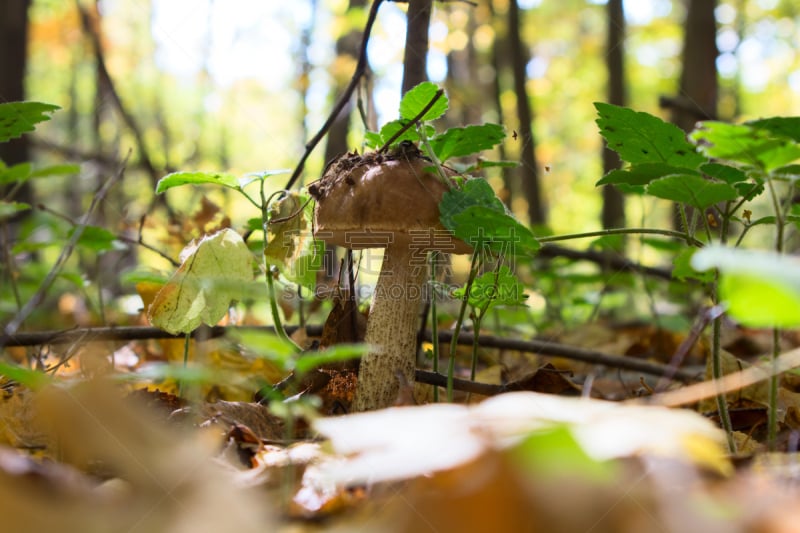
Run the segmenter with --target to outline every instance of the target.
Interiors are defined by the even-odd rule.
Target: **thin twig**
[[[440,88],[426,105],[417,115],[407,122],[394,134],[390,137],[378,151],[379,152],[385,152],[391,144],[413,125],[417,124],[419,120],[423,117],[444,94],[444,90]]]
[[[157,182],[160,177],[154,165],[147,149],[141,129],[131,113],[127,110],[122,101],[107,68],[103,48],[97,30],[93,27],[91,16],[81,4],[80,0],[76,0],[76,4],[84,31],[90,39],[97,64],[98,73],[102,81],[106,86],[113,102],[124,122],[131,131],[137,146],[142,165],[150,176],[153,183]]]
[[[292,188],[304,169],[305,163],[311,153],[330,128],[338,116],[352,96],[359,81],[363,76],[367,67],[367,47],[371,31],[377,16],[378,9],[383,0],[374,0],[372,4],[364,30],[358,60],[352,78],[319,131],[306,143],[305,150],[301,158],[285,186],[284,189],[288,190]]]
[[[88,225],[93,214],[96,209],[104,199],[110,190],[123,176],[128,157],[126,157],[116,174],[103,183],[93,197],[89,207],[80,222],[76,225],[72,234],[58,258],[36,292],[10,322],[4,327],[3,334],[0,338],[0,349],[6,346],[18,329],[43,300],[65,264],[72,254],[79,239]]]
[[[166,253],[143,241],[140,232],[138,239],[134,239],[120,234],[114,234],[114,238],[117,240],[128,244],[137,245],[154,253],[166,260],[175,267],[179,267],[181,263],[170,256]],[[52,209],[43,204],[37,204],[36,208],[52,215],[65,221],[74,227],[78,225],[78,223],[68,216]]]

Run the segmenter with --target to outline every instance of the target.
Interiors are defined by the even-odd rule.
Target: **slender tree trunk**
[[[718,51],[716,43],[716,21],[715,16],[716,0],[687,0],[687,13],[684,25],[684,39],[682,55],[682,69],[679,86],[679,94],[674,97],[661,97],[661,106],[671,109],[671,121],[687,132],[693,129],[698,121],[716,118],[719,88],[716,66]],[[676,215],[673,220],[674,227],[680,228],[681,223],[676,208]]]
[[[22,101],[25,97],[24,85],[27,57],[28,25],[28,10],[31,0],[3,0],[0,4],[0,102]],[[29,160],[29,147],[27,135],[22,137],[0,144],[0,160],[9,166]],[[27,201],[18,195],[17,200]]]
[[[496,109],[498,123],[505,124],[504,112],[502,107],[501,96],[502,90],[501,79],[508,68],[507,56],[508,58],[507,47],[508,41],[505,29],[505,25],[501,18],[497,16],[494,6],[495,0],[491,0],[488,4],[491,16],[490,22],[496,33],[491,52],[491,64],[494,70],[494,81],[491,89],[492,93],[493,103]],[[515,192],[512,168],[502,168],[503,191],[498,191],[498,195],[508,208],[511,209]],[[499,158],[503,161],[507,159],[506,143],[498,145]]]
[[[693,129],[697,121],[717,118],[718,80],[716,66],[718,51],[716,43],[716,21],[714,12],[717,4],[716,0],[687,0],[688,4],[687,14],[684,26],[685,30],[682,57],[682,69],[678,96],[674,98],[662,98],[662,104],[672,109],[672,121],[687,132]]]
[[[429,45],[428,33],[432,8],[432,0],[408,0],[406,39],[404,53],[404,69],[402,85],[402,93],[404,94],[413,87],[427,80],[427,57]]]
[[[533,120],[533,115],[526,87],[526,68],[530,58],[530,54],[526,45],[521,41],[520,32],[520,12],[517,0],[511,0],[508,7],[509,19],[509,35],[511,58],[519,121],[519,138],[522,144],[521,149],[521,165],[518,169],[522,184],[522,189],[528,203],[528,212],[529,220],[532,225],[542,225],[546,223],[546,213],[539,180],[538,166],[535,154],[535,143],[532,124]]]
[[[625,22],[622,0],[607,0],[608,34],[606,60],[608,75],[608,102],[620,106],[626,105],[626,88],[624,62]],[[603,200],[601,220],[604,229],[625,227],[624,197],[614,185],[605,185],[602,190]],[[618,168],[621,162],[617,154],[604,145],[603,152],[603,166],[604,174]]]

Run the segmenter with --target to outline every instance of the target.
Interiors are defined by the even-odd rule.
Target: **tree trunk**
[[[608,75],[608,102],[612,104],[622,106],[626,105],[626,90],[624,60],[625,22],[622,0],[607,0],[608,34],[606,60]],[[604,229],[625,227],[624,196],[614,185],[605,185],[602,190],[603,199],[601,221]],[[604,174],[620,167],[621,162],[617,154],[604,144],[603,153],[603,166]]]
[[[341,111],[333,123],[326,138],[325,161],[330,161],[348,150],[347,141],[351,114],[353,107],[351,100]],[[352,61],[342,62],[334,62],[347,64],[351,62],[356,63],[362,38],[360,30],[353,28],[348,28],[338,37],[335,47],[337,56],[348,56]],[[339,78],[333,93],[339,94],[343,91],[348,81],[336,72],[335,77]],[[351,0],[347,11],[364,8],[367,0]]]
[[[717,4],[716,0],[688,0],[688,8],[685,23],[685,30],[682,57],[682,70],[678,97],[664,102],[672,109],[672,121],[687,132],[693,129],[697,121],[717,118],[718,84],[716,65],[718,50],[716,43],[716,21],[714,12]]]
[[[432,0],[408,0],[406,39],[404,53],[404,69],[402,85],[402,95],[413,87],[427,80],[427,57],[429,45],[428,34],[432,8]]]
[[[671,108],[671,121],[687,132],[692,131],[698,121],[717,118],[718,82],[716,64],[718,53],[716,42],[716,21],[715,16],[716,0],[685,0],[689,2],[684,27],[684,41],[682,55],[682,67],[678,97],[661,97],[661,106]],[[681,217],[676,214],[673,221],[674,227],[681,229]]]
[[[0,102],[22,101],[25,97],[24,84],[27,56],[28,26],[28,10],[31,0],[4,0],[0,5]],[[29,145],[27,136],[23,136],[5,143],[0,143],[0,159],[8,166],[24,162],[29,160]],[[30,201],[30,188],[25,188],[15,199],[21,201]],[[23,198],[26,193],[29,198]]]
[[[532,124],[533,115],[526,88],[526,68],[530,58],[527,46],[521,41],[520,32],[520,12],[517,0],[512,0],[509,4],[509,37],[512,66],[519,121],[519,139],[522,143],[521,150],[521,165],[518,169],[522,184],[522,189],[528,203],[528,212],[529,220],[532,225],[544,225],[546,221],[545,209],[539,181],[538,166],[535,154],[535,143]]]

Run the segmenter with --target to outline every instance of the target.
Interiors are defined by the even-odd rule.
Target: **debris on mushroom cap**
[[[472,248],[445,229],[440,222],[438,204],[449,187],[438,178],[430,160],[415,153],[406,152],[394,154],[368,153],[362,156],[354,153],[342,155],[330,164],[322,178],[309,189],[317,201],[315,212],[315,234],[326,242],[354,249],[384,247],[400,233],[407,235],[416,249],[438,249],[452,253],[470,253]],[[448,178],[457,174],[445,168]]]

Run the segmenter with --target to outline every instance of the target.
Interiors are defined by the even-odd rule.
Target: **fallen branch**
[[[675,379],[685,382],[695,381],[697,377],[694,373],[664,365],[631,357],[612,355],[597,351],[584,349],[546,341],[504,338],[488,335],[480,335],[479,345],[488,348],[504,349],[537,354],[544,356],[553,356],[637,372],[658,377],[672,375]],[[9,336],[2,345],[13,346],[61,345],[76,342],[125,341],[155,339],[184,338],[184,335],[173,335],[157,328],[138,326],[78,328],[61,331],[50,331],[19,333]],[[241,329],[258,329],[272,331],[272,327],[235,327],[216,326],[199,328],[191,333],[192,337],[200,340],[218,338],[224,336],[228,330]],[[458,345],[472,345],[474,337],[473,333],[461,333],[458,338]],[[306,326],[306,333],[313,337],[322,335],[322,326]],[[439,342],[451,342],[453,332],[443,331],[438,334]],[[285,328],[290,335],[297,330],[297,326],[289,326]],[[423,336],[430,343],[431,333],[427,330]]]

